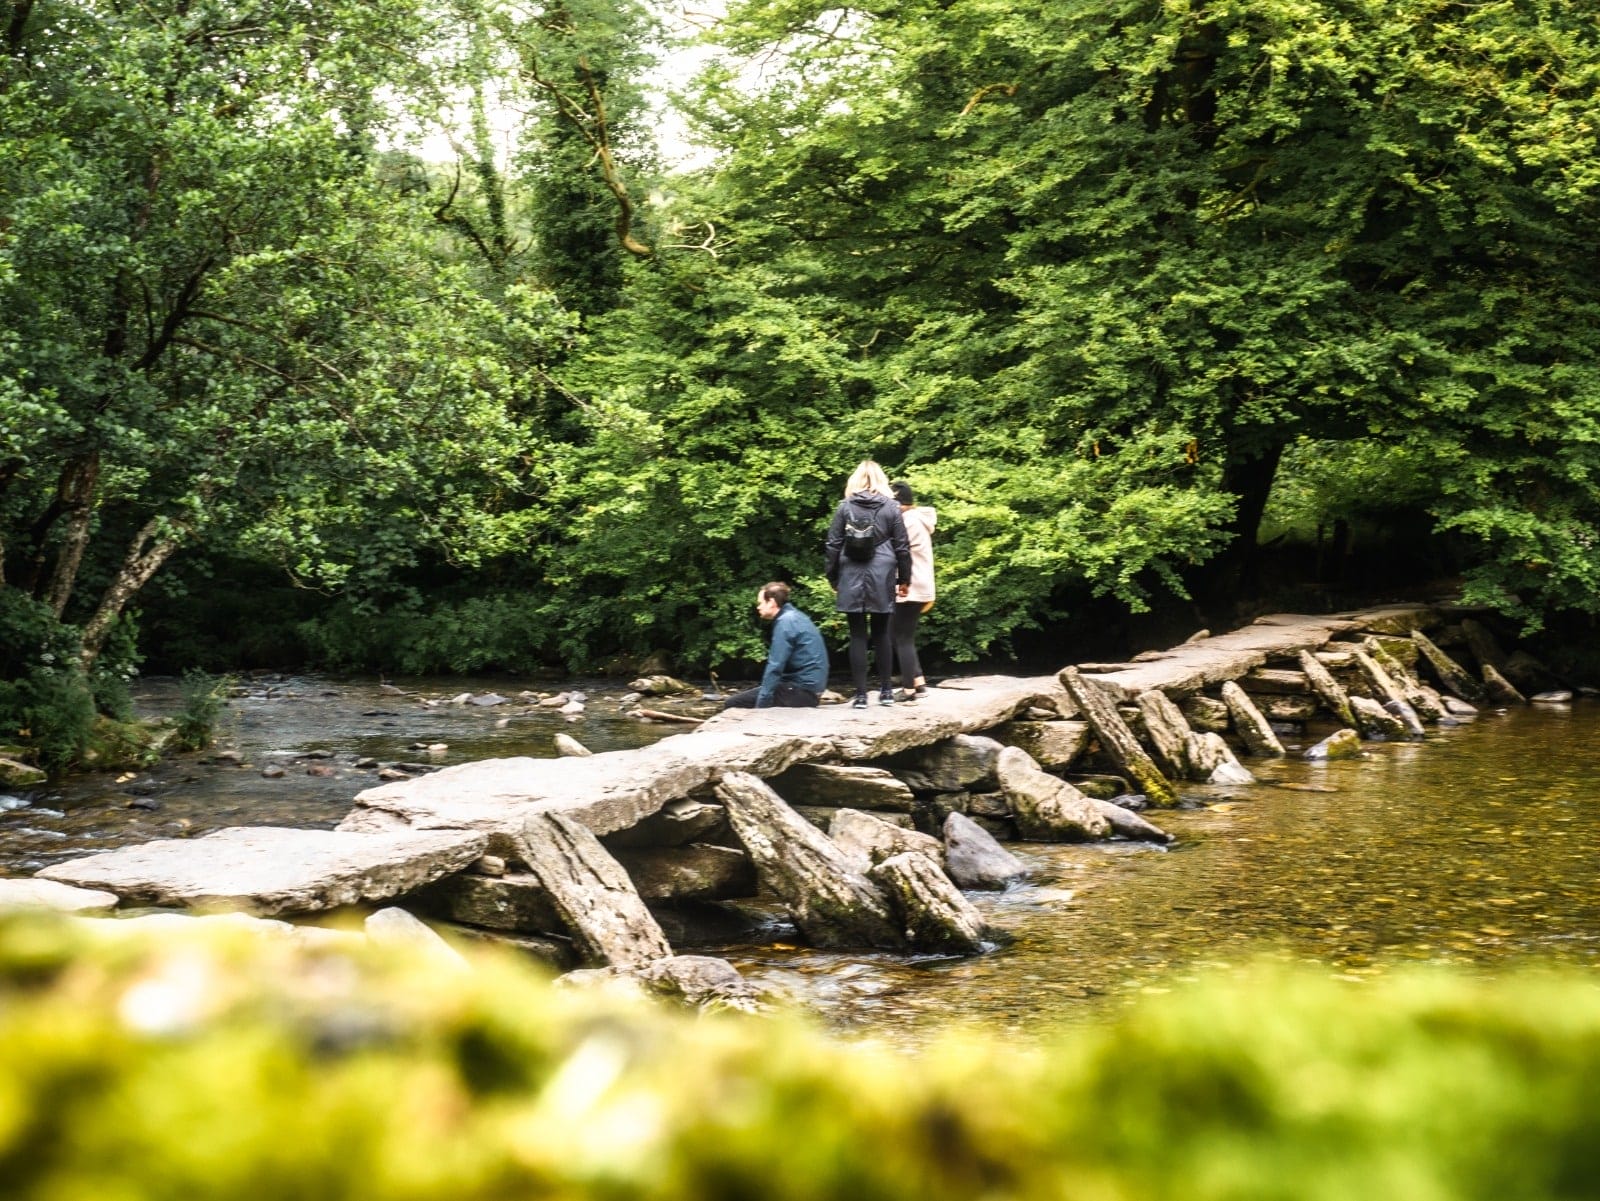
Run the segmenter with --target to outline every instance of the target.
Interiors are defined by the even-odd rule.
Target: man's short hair
[[[899,504],[910,506],[915,504],[914,492],[909,483],[902,481],[895,481],[890,486]]]
[[[788,603],[790,598],[790,587],[787,583],[774,581],[766,584],[760,590],[763,598],[776,602],[780,608]]]

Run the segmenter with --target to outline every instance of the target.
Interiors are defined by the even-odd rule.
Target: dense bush
[[[509,958],[482,957],[471,972],[441,971],[437,963],[311,951],[283,941],[102,940],[58,923],[0,922],[0,1174],[13,1201],[82,1197],[220,1199],[652,1198],[697,1201],[907,1198],[1211,1199],[1534,1201],[1591,1194],[1600,1174],[1600,994],[1591,978],[1524,975],[1488,982],[1430,973],[1352,987],[1316,975],[1268,970],[1159,997],[1100,1024],[1006,1041],[978,1033],[950,1034],[915,1058],[879,1045],[842,1044],[791,1019],[689,1018],[549,988]]]
[[[132,706],[126,683],[137,662],[133,624],[128,618],[118,624],[107,638],[107,650],[89,671],[79,664],[79,629],[59,621],[47,606],[14,589],[0,588],[0,743],[21,745],[48,771],[58,772],[81,762],[90,745],[97,712],[124,722],[132,717]]]

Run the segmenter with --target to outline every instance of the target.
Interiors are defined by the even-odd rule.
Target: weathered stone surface
[[[680,847],[660,848],[612,848],[612,853],[628,874],[637,892],[645,901],[688,900],[714,900],[752,896],[757,892],[757,880],[754,868],[747,855],[735,848],[705,844],[688,844]]]
[[[1061,776],[1086,796],[1097,799],[1110,799],[1134,791],[1129,781],[1123,777],[1105,773],[1068,773]]]
[[[587,828],[562,813],[536,813],[513,839],[518,853],[543,888],[586,961],[630,970],[672,954],[663,932],[642,901],[624,869]]]
[[[649,963],[635,974],[652,992],[704,1010],[732,1010],[742,1012],[759,1012],[764,1006],[761,991],[753,984],[743,979],[733,965],[720,958],[695,955],[675,955]]]
[[[1525,695],[1534,692],[1561,691],[1565,686],[1564,682],[1540,660],[1527,651],[1519,649],[1512,652],[1506,662],[1503,673]]]
[[[1410,736],[1402,717],[1388,711],[1385,705],[1372,698],[1352,695],[1351,702],[1361,731],[1364,737],[1376,739],[1405,740]]]
[[[1022,839],[1033,841],[1078,841],[1103,839],[1111,833],[1109,823],[1088,798],[1071,785],[1045,772],[1020,748],[1008,747],[1003,750],[997,763],[997,778],[1009,802]]]
[[[1153,760],[1139,744],[1113,705],[1113,693],[1106,691],[1101,679],[1082,676],[1074,666],[1062,669],[1060,676],[1063,687],[1089,722],[1105,754],[1133,778],[1140,790],[1157,806],[1171,806],[1177,803],[1177,793]]]
[[[1303,671],[1295,671],[1284,669],[1258,668],[1241,677],[1237,682],[1242,688],[1252,693],[1304,694],[1309,690],[1309,684]]]
[[[850,809],[838,809],[833,817],[828,832],[831,839],[855,859],[858,870],[865,872],[870,867],[896,855],[911,852],[926,854],[943,870],[945,855],[944,845],[940,840],[914,830],[910,830],[884,822],[877,815]]]
[[[653,674],[632,680],[629,684],[630,690],[649,696],[698,694],[701,690],[697,687],[667,674]]]
[[[1141,693],[1157,688],[1172,696],[1187,695],[1238,677],[1265,663],[1269,657],[1320,647],[1336,634],[1353,629],[1361,619],[1384,617],[1384,611],[1375,610],[1329,617],[1278,614],[1263,617],[1247,627],[1173,649],[1168,658],[1093,677],[1118,702],[1130,702]]]
[[[563,937],[553,937],[482,928],[466,925],[447,923],[445,927],[451,939],[461,945],[479,944],[511,949],[554,972],[566,971],[577,966],[577,958],[570,941]]]
[[[1391,701],[1384,704],[1385,711],[1400,721],[1405,730],[1407,739],[1419,741],[1426,737],[1422,722],[1412,706],[1404,701]]]
[[[512,871],[500,877],[489,877],[468,873],[451,875],[426,886],[406,898],[407,904],[431,915],[467,925],[505,931],[567,936],[566,926],[539,880],[525,871]]]
[[[1161,691],[1153,690],[1136,697],[1136,705],[1143,719],[1145,739],[1156,763],[1166,777],[1171,779],[1187,778],[1190,774],[1191,768],[1187,758],[1187,742],[1192,732],[1180,709]]]
[[[979,911],[961,893],[931,858],[918,852],[906,852],[885,860],[871,869],[870,878],[883,889],[903,925],[907,942],[912,948],[972,954],[985,950],[993,936]]]
[[[1444,715],[1442,705],[1435,699],[1436,695],[1423,687],[1407,665],[1394,657],[1378,639],[1369,637],[1364,644],[1367,651],[1375,662],[1384,670],[1400,692],[1397,702],[1407,704],[1423,721],[1436,722]],[[1407,640],[1405,644],[1415,653],[1416,646]]]
[[[844,765],[800,763],[768,781],[769,785],[790,804],[823,807],[848,807],[856,809],[909,813],[915,800],[912,790],[890,770],[859,764]]]
[[[1460,624],[1461,633],[1471,653],[1481,667],[1493,667],[1498,672],[1503,673],[1507,658],[1493,634],[1481,622],[1469,617],[1462,620]]]
[[[1304,751],[1304,758],[1312,760],[1334,760],[1360,757],[1362,753],[1359,736],[1354,729],[1346,728],[1338,731]]]
[[[1198,778],[1213,784],[1233,784],[1240,785],[1253,783],[1254,777],[1238,760],[1231,749],[1221,736],[1213,733],[1195,733],[1190,736],[1187,754],[1191,769]]]
[[[1491,701],[1500,704],[1526,704],[1526,698],[1492,664],[1484,663],[1481,668],[1486,694]]]
[[[1475,717],[1478,712],[1477,706],[1453,696],[1447,696],[1443,698],[1443,703],[1447,713],[1458,718],[1468,718]]]
[[[1054,770],[1068,767],[1082,754],[1089,740],[1090,728],[1085,721],[1018,721],[1007,722],[994,731],[994,737],[1003,744],[1016,746],[1025,751],[1045,769]]]
[[[1334,678],[1324,655],[1314,655],[1306,650],[1299,653],[1300,664],[1309,688],[1331,714],[1346,725],[1353,728],[1358,725],[1347,691]],[[1353,664],[1353,656],[1346,652],[1339,653]]]
[[[486,837],[471,831],[406,831],[366,834],[331,831],[258,827],[226,829],[198,839],[154,841],[56,865],[37,873],[44,878],[114,892],[125,902],[157,905],[241,909],[264,915],[321,911],[345,905],[389,899],[468,866],[485,851]]]
[[[558,754],[564,757],[591,757],[594,753],[575,738],[565,733],[556,733],[553,738],[553,742]]]
[[[36,877],[32,878],[0,878],[0,912],[28,909],[44,909],[58,912],[87,914],[106,912],[118,906],[118,896],[103,890],[82,888]]]
[[[665,738],[647,747],[577,758],[536,759],[521,757],[481,761],[449,767],[432,774],[368,789],[355,797],[356,807],[338,829],[353,832],[409,826],[418,829],[472,829],[495,835],[491,849],[503,854],[507,841],[536,813],[559,810],[599,835],[631,827],[666,804],[714,781],[723,771],[747,771],[761,776],[776,775],[799,761],[826,758],[833,748],[829,739],[803,734],[751,737],[734,729],[702,730]],[[814,718],[815,710],[784,710],[788,713]],[[750,710],[764,715],[779,710]]]
[[[1009,818],[1011,814],[1010,803],[1003,792],[969,793],[967,804],[963,812],[970,816],[997,819]]]
[[[1228,705],[1236,731],[1250,753],[1265,757],[1283,757],[1286,752],[1270,725],[1268,719],[1239,685],[1229,680],[1221,686],[1221,698]]]
[[[1424,660],[1429,663],[1444,689],[1467,701],[1482,699],[1485,693],[1482,687],[1459,663],[1438,647],[1422,630],[1413,631],[1412,636]]]
[[[1230,725],[1230,717],[1227,707],[1222,701],[1200,694],[1196,694],[1185,698],[1180,707],[1186,719],[1194,730],[1205,732],[1225,733]]]
[[[1356,629],[1368,633],[1404,636],[1419,628],[1425,628],[1438,622],[1439,618],[1437,611],[1430,605],[1398,604],[1376,608],[1354,615]]]
[[[466,968],[466,961],[462,955],[429,926],[405,910],[390,905],[371,914],[363,922],[364,932],[375,945],[418,952],[446,967]]]
[[[1398,670],[1409,676],[1414,675],[1419,655],[1419,646],[1412,638],[1381,634],[1369,634],[1362,639],[1363,646],[1393,674]],[[1393,660],[1392,667],[1388,661]]]
[[[1404,702],[1406,697],[1400,687],[1383,667],[1364,649],[1364,648],[1352,651],[1352,656],[1362,678],[1372,693],[1372,698],[1382,705],[1391,701]]]
[[[951,813],[945,818],[943,830],[946,853],[946,869],[953,882],[963,889],[999,890],[1027,878],[1029,870],[1021,860],[1002,847],[990,833],[971,819],[959,813]]]
[[[666,803],[659,811],[643,819],[635,825],[605,836],[603,840],[609,848],[679,846],[699,839],[726,824],[726,814],[720,805],[711,804],[692,798],[681,798]]]
[[[1173,836],[1148,821],[1138,813],[1107,800],[1090,798],[1091,803],[1108,822],[1114,834],[1131,840],[1151,842],[1164,845],[1173,841]]]
[[[1315,718],[1320,707],[1317,698],[1311,695],[1271,694],[1260,693],[1248,696],[1251,703],[1267,722],[1294,723],[1303,723]]]
[[[991,786],[995,777],[995,765],[1004,745],[995,739],[985,736],[958,734],[933,745],[896,757],[893,773],[910,788],[920,792],[954,792]]]
[[[830,829],[835,815],[845,806],[813,806],[797,805],[791,807],[810,824],[825,832]],[[915,817],[911,814],[894,813],[887,811],[876,811],[874,815],[884,822],[909,830],[916,827]]]
[[[1535,694],[1528,699],[1533,704],[1559,705],[1570,703],[1574,698],[1573,691],[1564,689],[1558,689]]]
[[[989,730],[1036,705],[1072,716],[1071,707],[1054,678],[986,676],[947,682],[930,690],[914,704],[870,708],[863,711],[828,706],[808,710],[762,709],[729,710],[711,717],[691,738],[736,731],[744,737],[803,732],[828,739],[835,758],[852,762],[883,759],[958,735]],[[742,769],[765,777],[778,773],[753,768]],[[810,755],[803,758],[822,759],[825,755]]]
[[[794,812],[768,785],[750,773],[729,773],[717,784],[717,793],[728,811],[731,825],[749,851],[763,886],[786,903],[800,931],[817,946],[865,946],[895,949],[904,946],[904,936],[883,895],[865,876],[856,871],[848,855],[824,834]]]
[[[48,778],[44,771],[13,758],[0,756],[0,787],[25,788],[45,783]]]

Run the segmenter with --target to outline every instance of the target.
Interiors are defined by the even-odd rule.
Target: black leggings
[[[919,601],[899,601],[896,605],[892,615],[890,627],[902,685],[908,689],[913,688],[917,679],[923,675],[915,645],[916,627],[925,602]]]
[[[867,692],[868,673],[867,669],[869,629],[874,661],[880,680],[880,688],[886,691],[892,688],[892,663],[889,613],[848,612],[847,616],[850,630],[849,659],[856,693],[863,694]]]

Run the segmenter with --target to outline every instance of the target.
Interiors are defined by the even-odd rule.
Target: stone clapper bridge
[[[1504,658],[1477,622],[1466,621],[1485,685],[1442,651],[1423,633],[1448,619],[1444,609],[1394,605],[1332,616],[1278,615],[1122,664],[1083,664],[1043,678],[979,677],[947,681],[915,703],[858,711],[837,707],[730,711],[643,748],[550,759],[519,757],[474,762],[365,790],[335,830],[236,827],[191,840],[159,840],[52,865],[32,880],[0,881],[44,904],[90,913],[156,905],[184,912],[240,911],[258,918],[301,918],[351,906],[391,905],[526,946],[559,967],[601,966],[687,998],[743,1004],[751,996],[728,963],[674,952],[666,930],[685,938],[685,914],[704,902],[764,894],[777,899],[812,944],[976,954],[996,938],[961,889],[1008,887],[1027,873],[993,836],[1049,841],[1131,837],[1166,843],[1167,835],[1133,811],[1086,792],[1141,792],[1153,809],[1176,804],[1175,780],[1250,783],[1223,730],[1250,755],[1284,755],[1272,723],[1329,716],[1345,728],[1307,754],[1359,753],[1359,737],[1422,737],[1422,723],[1471,711],[1471,699],[1522,700],[1493,662]],[[1094,744],[1104,775],[1067,777]],[[1444,697],[1417,677],[1422,663],[1452,696]]]

